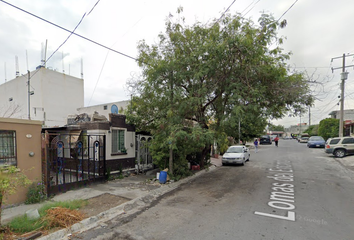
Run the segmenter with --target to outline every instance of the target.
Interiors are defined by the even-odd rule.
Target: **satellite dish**
[[[116,114],[118,114],[118,108],[114,103],[111,107],[111,113]]]

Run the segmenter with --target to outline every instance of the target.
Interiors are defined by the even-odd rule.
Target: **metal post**
[[[30,72],[28,69],[28,83],[27,81],[28,87],[28,117],[29,121],[31,119],[30,114],[30,94],[31,96],[30,87]]]

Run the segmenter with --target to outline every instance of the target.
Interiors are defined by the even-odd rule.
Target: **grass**
[[[40,229],[48,229],[48,223],[45,219],[46,213],[47,210],[56,207],[60,207],[67,208],[72,210],[81,208],[87,204],[87,200],[72,200],[74,201],[55,202],[46,204],[39,209],[38,210],[40,217],[39,219],[33,220],[28,219],[26,215],[23,215],[15,218],[9,223],[7,225],[11,230],[12,232],[19,233],[25,233],[34,231]]]

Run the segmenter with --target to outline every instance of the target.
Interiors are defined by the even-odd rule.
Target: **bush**
[[[29,188],[26,199],[25,204],[28,204],[39,203],[47,199],[47,197],[45,191],[45,187],[43,183],[41,182],[37,182],[39,183],[33,183]]]

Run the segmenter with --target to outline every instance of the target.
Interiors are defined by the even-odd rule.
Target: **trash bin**
[[[159,177],[159,182],[163,184],[166,183],[167,179],[167,172],[163,171],[161,171]]]

